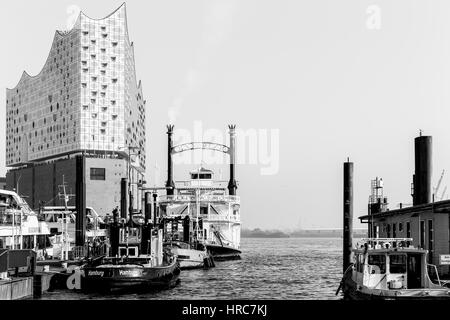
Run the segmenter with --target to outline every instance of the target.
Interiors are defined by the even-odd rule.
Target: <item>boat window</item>
[[[7,196],[2,194],[1,196],[0,194],[0,204],[1,206],[5,206],[5,207],[9,206],[10,202],[10,197]]]
[[[136,253],[136,248],[129,248],[128,253],[128,255],[132,257],[137,256]]]
[[[385,274],[386,272],[386,256],[384,255],[369,255],[368,259],[369,269],[369,273],[374,274]]]
[[[391,255],[389,256],[390,262],[390,273],[395,274],[406,273],[406,256],[404,255]]]

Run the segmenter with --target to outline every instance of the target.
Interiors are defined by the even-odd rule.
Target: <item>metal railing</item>
[[[12,226],[13,224],[13,218],[14,220],[14,225],[18,226],[21,222],[21,212],[16,210],[15,211],[7,210],[0,210],[0,225],[7,226]],[[24,221],[27,217],[22,214],[22,218]]]
[[[92,246],[85,244],[87,245],[73,247],[72,251],[73,259],[76,260],[82,259],[86,257],[95,257],[105,255],[107,254],[107,246],[108,245],[104,244],[97,246]]]
[[[215,202],[236,203],[240,203],[240,198],[239,196],[217,195],[200,195],[199,197],[199,201],[204,202]],[[197,201],[196,196],[190,195],[177,195],[173,196],[160,196],[159,198],[159,202],[195,202]]]
[[[436,265],[431,264],[427,264],[427,268],[431,268],[429,269],[433,270],[434,274],[439,285],[442,286],[441,280],[440,279],[438,270]],[[429,278],[431,282],[433,282],[431,278],[429,273],[427,271],[428,277]]]
[[[209,221],[227,221],[240,222],[240,216],[238,215],[224,215],[210,214],[208,215],[202,215],[202,218]]]

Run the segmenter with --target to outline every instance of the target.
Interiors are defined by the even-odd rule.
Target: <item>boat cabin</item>
[[[429,288],[434,286],[428,275],[428,269],[431,265],[427,264],[427,251],[422,249],[416,248],[411,245],[413,239],[404,238],[402,239],[363,239],[364,244],[357,244],[358,248],[353,250],[355,262],[353,272],[353,278],[356,283],[371,289],[390,290],[414,289]]]
[[[39,250],[50,247],[49,236],[50,233],[47,224],[38,220],[36,213],[31,209],[23,198],[13,191],[0,190],[0,249],[32,249]]]

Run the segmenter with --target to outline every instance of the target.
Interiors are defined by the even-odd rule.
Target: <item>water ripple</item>
[[[199,270],[183,271],[180,276],[181,282],[177,287],[169,290],[153,293],[137,295],[132,294],[117,296],[112,295],[80,294],[67,291],[54,292],[43,295],[42,299],[61,299],[65,300],[76,299],[124,299],[135,300],[148,299],[163,300],[194,299],[198,300],[231,299],[272,299],[276,300],[285,299],[299,300],[316,299],[339,299],[334,294],[341,278],[342,266],[341,239],[323,239],[289,238],[287,239],[242,239],[242,260],[223,262],[216,262],[216,267],[209,270]]]

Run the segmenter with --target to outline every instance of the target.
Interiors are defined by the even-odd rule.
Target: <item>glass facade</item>
[[[41,72],[33,77],[24,73],[16,88],[7,90],[7,99],[6,166],[13,166],[78,151],[95,151],[126,152],[126,146],[141,147],[140,164],[145,170],[145,102],[143,97],[141,84],[136,80],[133,44],[129,40],[127,25],[126,8],[125,4],[107,17],[99,20],[92,19],[81,12],[72,30],[65,32],[56,32],[47,62]]]

